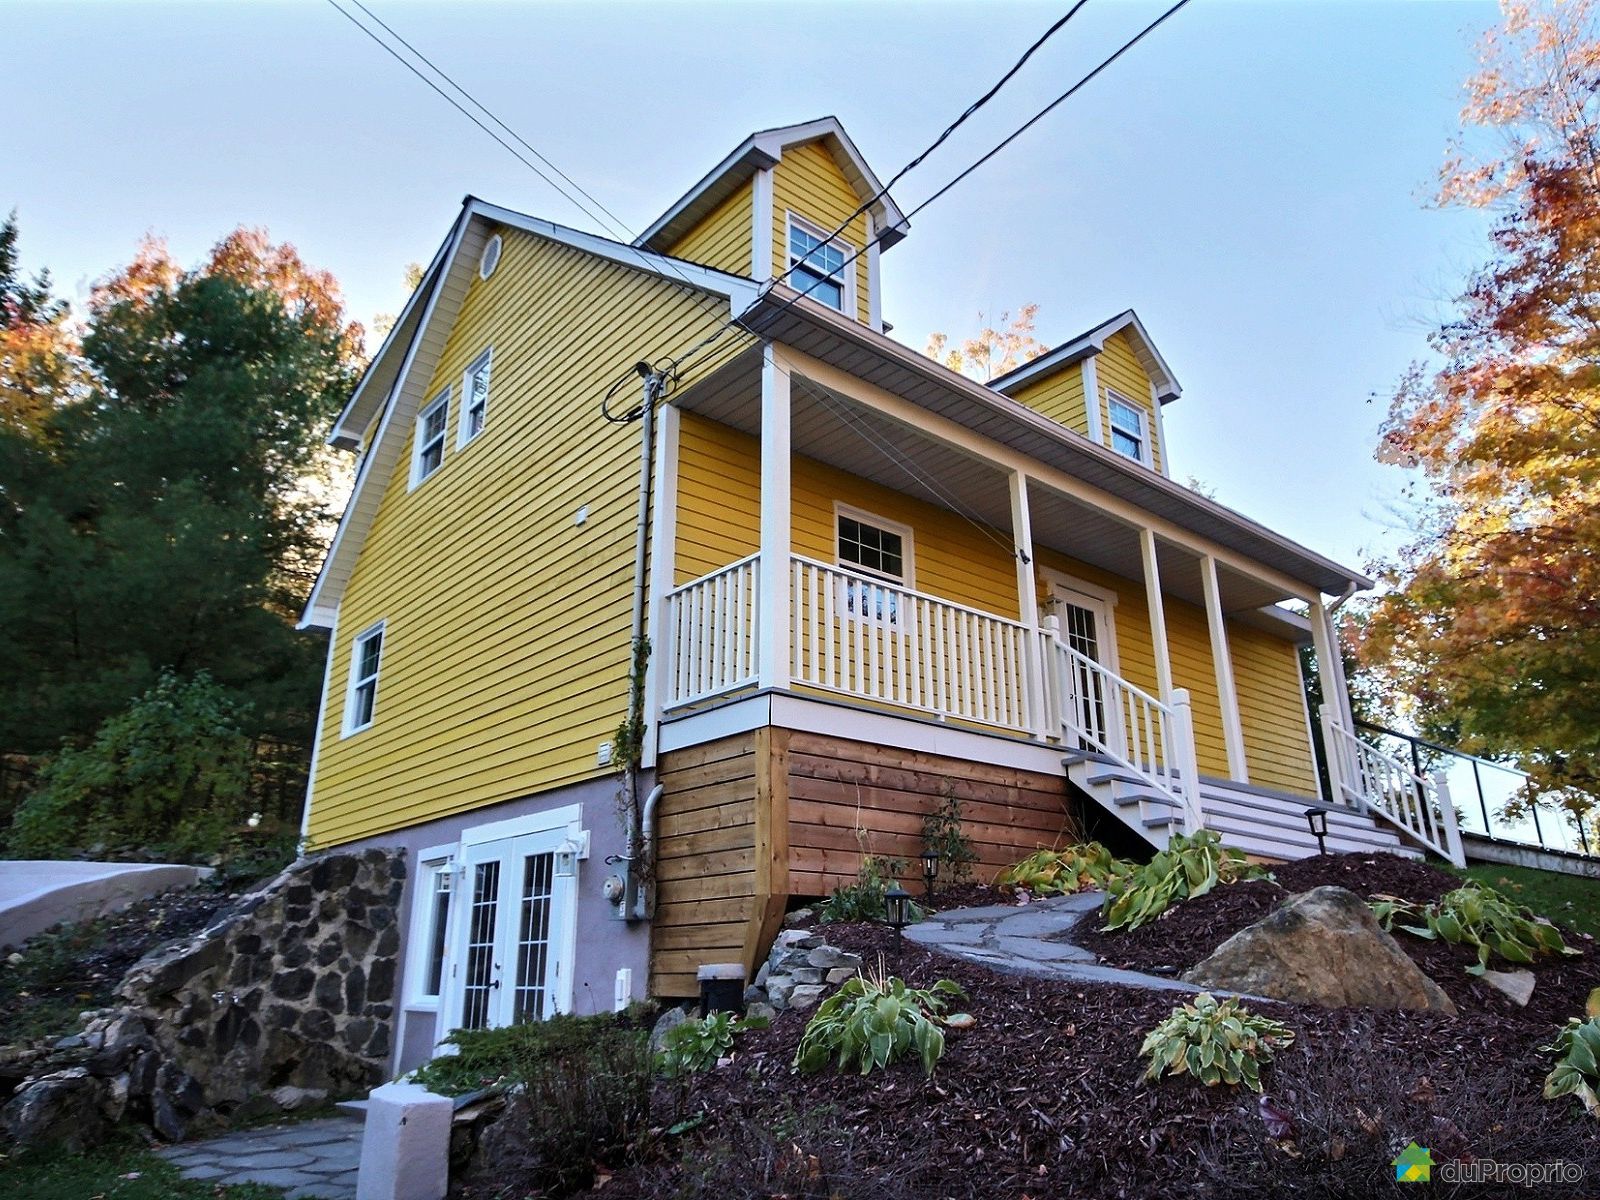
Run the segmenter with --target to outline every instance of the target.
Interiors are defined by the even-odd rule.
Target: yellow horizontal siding
[[[595,745],[611,736],[625,708],[639,426],[606,424],[596,411],[600,395],[627,363],[678,351],[712,328],[710,312],[683,287],[515,230],[503,230],[501,265],[487,282],[474,275],[427,393],[453,388],[444,465],[415,491],[408,491],[411,432],[342,600],[309,829],[316,845],[335,844],[596,776]],[[381,618],[387,622],[375,724],[350,738],[341,738],[352,639]],[[493,360],[487,429],[465,448],[457,449],[461,373],[490,344]]]
[[[1151,381],[1139,360],[1127,332],[1123,329],[1106,340],[1104,351],[1096,358],[1097,377],[1100,390],[1101,426],[1108,444],[1110,440],[1109,412],[1105,394],[1108,388],[1145,411],[1148,436],[1151,444],[1152,464],[1159,472],[1162,462],[1152,403]]]
[[[1296,646],[1253,627],[1230,624],[1229,634],[1251,783],[1311,796],[1317,795],[1317,781],[1309,738],[1304,696]]]
[[[862,202],[832,156],[819,141],[787,148],[773,170],[774,274],[780,274],[788,265],[787,215],[791,212],[831,234]],[[861,254],[855,259],[857,318],[864,322],[870,320],[868,255],[866,251],[868,220],[864,214],[855,217],[840,236]]]
[[[748,278],[752,274],[753,186],[747,182],[704,217],[665,252],[674,256]]]
[[[1082,363],[1074,363],[1011,394],[1013,398],[1039,412],[1043,415],[1085,436],[1089,435],[1087,407]]]

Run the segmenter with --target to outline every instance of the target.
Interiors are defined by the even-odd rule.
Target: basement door
[[[1060,637],[1069,648],[1114,674],[1116,670],[1114,634],[1108,602],[1102,597],[1058,581],[1053,584],[1051,594],[1055,612],[1060,622]],[[1086,666],[1074,660],[1068,669],[1074,672],[1066,693],[1073,710],[1069,717],[1083,734],[1085,742],[1116,748],[1120,738],[1117,722],[1108,720],[1107,698],[1101,678]]]
[[[462,853],[452,945],[449,998],[443,1029],[477,1029],[545,1018],[571,1009],[575,876],[561,877],[556,874],[557,853],[567,835],[557,829],[465,846]]]

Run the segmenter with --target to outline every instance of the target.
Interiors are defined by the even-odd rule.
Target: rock
[[[1505,972],[1493,970],[1485,970],[1480,977],[1483,982],[1501,992],[1520,1007],[1525,1007],[1531,998],[1535,987],[1535,977],[1531,972],[1524,970]]]
[[[777,1011],[771,1004],[760,1001],[747,1003],[745,1015],[745,1019],[764,1019],[770,1021],[776,1016]]]
[[[795,984],[818,984],[824,981],[824,972],[817,968],[809,966],[795,968],[789,973]]]
[[[1344,888],[1324,886],[1291,898],[1284,907],[1227,940],[1205,960],[1183,974],[1184,981],[1204,986],[1322,1007],[1356,1006],[1456,1013],[1453,1002],[1380,927],[1364,900]]]
[[[840,985],[857,974],[857,968],[849,967],[836,967],[826,973],[825,981],[831,985]]]
[[[859,956],[828,945],[821,945],[811,950],[807,956],[807,963],[811,968],[829,969],[844,966],[854,969],[860,966],[862,960]]]
[[[780,931],[775,942],[775,948],[802,950],[811,950],[823,944],[823,939],[818,935],[808,930],[796,929],[787,929]]]
[[[268,1096],[279,1109],[286,1111],[293,1111],[303,1108],[317,1107],[328,1100],[328,1092],[323,1089],[311,1089],[283,1086],[272,1090]]]
[[[827,994],[829,990],[827,986],[819,984],[802,984],[794,987],[788,997],[788,1007],[796,1010],[808,1008],[820,1002]]]
[[[103,1140],[109,1126],[101,1107],[104,1085],[78,1067],[43,1076],[29,1083],[0,1110],[0,1125],[11,1139],[21,1145],[79,1153]]]
[[[782,923],[785,928],[793,928],[811,920],[815,914],[810,907],[803,907],[785,915]]]
[[[683,1008],[673,1007],[664,1011],[653,1026],[649,1042],[651,1052],[659,1054],[664,1048],[666,1038],[670,1031],[689,1020],[688,1014]]]
[[[769,1002],[776,1008],[780,1010],[790,1007],[790,995],[795,989],[796,985],[790,977],[783,975],[775,975],[768,979],[767,990]]]

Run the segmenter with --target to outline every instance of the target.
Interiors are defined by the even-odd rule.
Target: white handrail
[[[1084,654],[1059,640],[1053,618],[1046,618],[1046,639],[1055,650],[1055,669],[1050,673],[1055,689],[1056,710],[1068,743],[1081,745],[1117,763],[1181,806],[1190,833],[1203,825],[1187,691],[1175,692],[1173,704],[1164,703]]]
[[[1326,708],[1320,713],[1333,799],[1382,816],[1414,839],[1461,868],[1466,864],[1453,803],[1443,776],[1431,777],[1418,773],[1408,764],[1365,741],[1342,727]]]
[[[797,683],[932,714],[1027,733],[1033,729],[1026,682],[1035,643],[1032,631],[1022,623],[797,554],[791,560],[792,679]]]
[[[663,622],[666,644],[658,648],[666,673],[665,709],[670,710],[752,685],[756,682],[757,610],[756,601],[760,554],[753,554],[674,589],[665,596]]]

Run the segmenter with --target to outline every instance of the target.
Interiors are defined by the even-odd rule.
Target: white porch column
[[[791,656],[790,604],[791,506],[791,448],[792,440],[790,378],[779,365],[774,347],[769,343],[763,349],[760,450],[760,560],[758,591],[758,675],[760,688],[783,688],[788,685]]]
[[[1034,549],[1027,489],[1028,477],[1024,472],[1013,470],[1008,473],[1020,621],[1026,629],[1027,647],[1025,654],[1027,708],[1029,725],[1035,736],[1044,740],[1050,732],[1044,697],[1045,691],[1044,674],[1051,660],[1046,657],[1039,631],[1037,592],[1032,560]]]
[[[668,662],[674,653],[670,631],[664,625],[666,597],[675,585],[675,563],[678,467],[681,421],[679,409],[669,403],[661,403],[656,410],[651,513],[649,597],[646,613],[646,634],[652,647],[646,668],[645,711],[646,730],[641,756],[641,766],[653,767],[657,753],[660,721],[667,699]]]
[[[1230,779],[1248,783],[1248,771],[1243,733],[1230,649],[1221,601],[1215,559],[1207,554],[1201,558],[1202,583],[1210,638],[1210,643],[1218,691]]]
[[[1321,600],[1311,603],[1309,614],[1314,647],[1317,658],[1324,710],[1331,710],[1332,715],[1347,732],[1354,733],[1354,719],[1340,653],[1337,629],[1332,616]]]
[[[1159,698],[1164,704],[1172,701],[1173,681],[1154,531],[1148,528],[1141,528],[1140,533],[1144,580],[1146,588]]]

